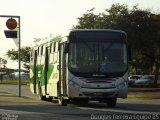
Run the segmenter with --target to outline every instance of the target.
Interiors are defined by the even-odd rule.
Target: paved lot
[[[114,108],[107,108],[105,104],[101,104],[96,102],[91,102],[88,104],[84,105],[80,105],[74,104],[72,103],[65,107],[60,106],[56,103],[42,101],[38,100],[38,96],[33,95],[29,90],[29,86],[22,86],[22,97],[18,97],[18,86],[14,85],[0,85],[0,119],[4,119],[5,120],[5,118],[15,120],[65,120],[92,120],[90,119],[97,120],[103,120],[107,119],[112,120],[124,120],[128,119],[139,120],[151,120],[149,119],[159,120],[160,118],[160,99],[128,99],[118,99],[118,103],[116,107]]]

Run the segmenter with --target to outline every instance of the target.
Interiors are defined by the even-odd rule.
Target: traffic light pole
[[[19,97],[21,97],[21,62],[20,58],[21,48],[20,50],[21,46],[21,40],[20,27],[20,16],[6,15],[0,15],[0,17],[11,18],[17,18],[18,20],[18,25],[19,33],[18,31],[19,37],[18,38],[19,42],[18,49],[18,58],[19,68],[19,72],[18,83],[19,91],[18,89],[19,93]]]
[[[19,97],[21,97],[21,62],[20,58],[21,48],[20,50],[21,46],[21,42],[20,38],[21,40],[20,27],[20,17],[19,15],[18,20],[19,34],[19,41],[18,50],[18,54],[19,68],[19,78],[18,76],[19,80]]]

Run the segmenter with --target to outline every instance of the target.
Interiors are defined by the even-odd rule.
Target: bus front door
[[[67,95],[66,82],[66,53],[64,53],[64,47],[65,43],[59,43],[59,85],[58,90],[59,96],[58,94],[59,98],[59,104],[63,106],[65,106],[67,103],[67,98],[66,100]]]
[[[45,57],[44,72],[44,79],[45,91],[46,95],[47,93],[47,81],[48,77],[47,79],[48,74],[47,76],[48,71],[49,61],[49,51],[47,47],[46,46]]]
[[[33,90],[34,88],[34,93],[36,93],[36,88],[37,74],[37,50],[35,50],[34,53],[34,59],[33,72],[34,76],[33,77],[33,88],[34,86]]]

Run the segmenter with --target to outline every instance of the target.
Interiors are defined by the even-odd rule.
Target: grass
[[[156,92],[155,93],[151,92],[147,92],[143,93],[139,92],[140,93],[136,92],[138,93],[133,92],[129,92],[128,95],[129,98],[138,98],[151,99],[160,99],[160,93]]]
[[[160,99],[160,88],[131,88],[129,87],[128,97],[131,98],[136,98],[151,99]]]
[[[17,85],[19,81],[20,80],[0,80],[0,84],[8,84]],[[21,80],[21,84],[24,85],[25,85],[29,84],[29,80]]]
[[[160,87],[154,88],[150,88],[152,87],[148,88],[150,87],[129,87],[129,92],[155,92],[153,91],[158,92],[159,91],[160,93]]]

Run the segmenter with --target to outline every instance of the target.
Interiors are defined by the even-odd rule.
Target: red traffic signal
[[[17,21],[15,19],[11,18],[7,20],[6,23],[7,28],[11,30],[15,29],[17,26]]]

